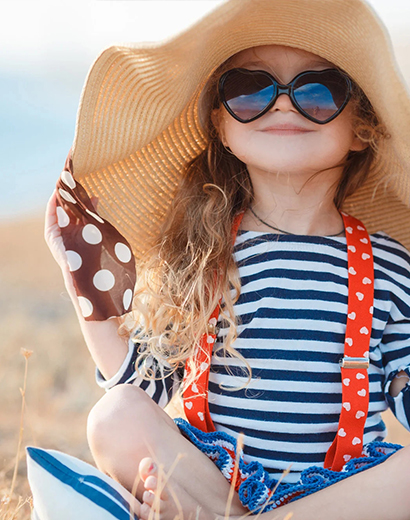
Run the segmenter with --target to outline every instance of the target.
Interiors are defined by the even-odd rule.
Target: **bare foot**
[[[139,465],[139,473],[141,478],[144,483],[145,490],[142,497],[142,502],[140,510],[140,520],[214,520],[214,516],[200,504],[196,501],[171,477],[168,479],[162,468],[158,469],[152,458],[148,457],[142,459]]]

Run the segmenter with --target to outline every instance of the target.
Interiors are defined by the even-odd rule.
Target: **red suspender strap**
[[[374,288],[374,274],[372,248],[369,236],[363,224],[360,220],[341,212],[345,227],[348,258],[348,312],[344,350],[344,358],[340,360],[342,387],[342,402],[340,418],[336,436],[326,455],[324,467],[338,472],[350,458],[360,457],[362,452],[364,427],[368,412],[369,398],[369,383],[367,369],[369,365],[369,346],[372,327]],[[210,432],[215,430],[209,411],[208,402],[208,384],[213,345],[216,339],[215,328],[219,314],[219,304],[210,317],[208,332],[202,336],[199,349],[195,353],[195,361],[200,373],[198,380],[184,390],[184,409],[188,422],[202,431]],[[232,235],[235,242],[237,230],[243,217],[243,213],[237,216],[233,226]],[[186,364],[185,381],[191,372]]]
[[[362,222],[355,218],[342,213],[345,225],[348,255],[348,312],[344,350],[344,358],[340,361],[342,385],[342,408],[336,436],[327,453],[323,466],[339,472],[345,463],[352,458],[361,456],[363,445],[363,434],[369,406],[369,382],[367,370],[369,366],[369,347],[372,328],[372,324],[374,293],[374,271],[372,249],[370,238]]]
[[[200,340],[200,344],[195,353],[195,364],[200,374],[197,381],[187,387],[183,393],[184,409],[188,422],[195,427],[206,432],[216,431],[209,412],[208,399],[208,386],[211,360],[213,347],[216,339],[216,325],[220,310],[221,297],[217,306],[210,317],[208,324],[208,329],[207,333],[203,334]],[[244,214],[244,211],[235,217],[232,228],[232,240],[234,245],[238,230]],[[188,363],[185,368],[184,384],[191,372]]]

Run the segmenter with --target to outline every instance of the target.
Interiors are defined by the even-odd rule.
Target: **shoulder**
[[[398,279],[404,282],[402,278],[410,279],[410,251],[399,241],[393,238],[383,231],[378,231],[370,236],[375,267],[384,272],[391,275],[394,280],[398,281]]]

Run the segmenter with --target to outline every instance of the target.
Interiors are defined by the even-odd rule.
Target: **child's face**
[[[350,150],[360,150],[366,147],[354,134],[352,127],[352,102],[350,101],[341,113],[332,121],[323,125],[312,122],[299,113],[293,105],[288,95],[280,95],[271,109],[258,119],[245,124],[238,121],[229,114],[223,106],[213,112],[212,117],[224,145],[229,147],[236,156],[247,165],[250,174],[258,170],[281,172],[292,174],[311,174],[321,169],[333,166],[340,162]],[[266,45],[243,50],[234,57],[232,67],[242,67],[252,70],[265,70],[273,74],[275,78],[285,84],[289,83],[297,74],[306,70],[321,70],[334,67],[332,63],[316,55],[306,51],[278,45]],[[287,123],[304,128],[305,132],[281,134],[263,131],[266,127],[283,123]],[[259,61],[255,64],[248,63],[252,61]]]

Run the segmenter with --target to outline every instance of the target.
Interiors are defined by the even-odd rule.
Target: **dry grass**
[[[26,476],[25,446],[32,445],[62,451],[94,464],[86,440],[86,421],[89,411],[104,392],[94,383],[94,366],[83,340],[71,302],[65,292],[59,270],[47,249],[42,236],[43,220],[39,217],[0,225],[0,250],[8,252],[0,257],[0,320],[1,340],[0,388],[2,399],[0,414],[0,520],[29,520],[31,509],[31,495]],[[410,443],[410,434],[398,422],[389,411],[383,417],[389,428],[388,441],[405,445]],[[163,482],[170,476],[164,474]]]

